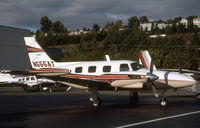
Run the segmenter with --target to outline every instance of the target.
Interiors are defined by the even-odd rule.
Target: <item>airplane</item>
[[[12,71],[7,71],[5,72],[0,72],[0,86],[4,85],[9,86],[7,85],[14,86],[19,86],[23,88],[24,90],[29,91],[35,87],[37,87],[40,91],[43,90],[44,87],[56,84],[56,82],[52,80],[44,78],[38,78],[34,75],[27,75],[23,74],[19,75],[20,74],[14,75],[10,73],[8,73]]]
[[[179,60],[179,69],[160,69],[158,70],[169,71],[169,72],[173,71],[185,74],[186,75],[193,77],[196,81],[196,85],[195,83],[193,86],[182,88],[176,89],[175,91],[179,90],[183,91],[196,93],[195,97],[196,99],[200,99],[200,73],[199,71],[195,71],[186,69],[182,69],[182,63],[180,59]],[[145,68],[150,69],[151,58],[149,52],[146,50],[142,51],[140,51],[139,54],[139,63],[143,65]],[[153,66],[154,70],[157,70],[154,64]]]
[[[99,96],[98,92],[102,90],[123,91],[129,91],[130,99],[130,104],[138,104],[139,99],[138,92],[153,92],[156,94],[161,90],[161,94],[160,105],[165,108],[168,104],[168,102],[165,93],[166,89],[176,88],[180,88],[192,86],[195,84],[195,80],[191,77],[186,75],[175,72],[170,72],[155,70],[153,67],[153,61],[151,61],[150,68],[151,69],[147,69],[143,66],[139,64],[135,61],[127,60],[110,60],[107,55],[107,61],[94,61],[72,62],[56,62],[50,58],[38,43],[34,37],[24,37],[25,43],[26,44],[29,57],[33,70],[33,71],[38,72],[46,71],[51,72],[56,72],[56,70],[60,70],[60,71],[64,70],[62,75],[57,75],[44,74],[45,78],[51,79],[61,84],[67,85],[67,86],[79,89],[86,90],[90,91],[90,98],[89,98],[92,107],[100,107],[102,102]]]

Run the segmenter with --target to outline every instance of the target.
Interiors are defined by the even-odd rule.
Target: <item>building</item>
[[[164,23],[159,23],[155,25],[159,28],[157,29],[162,29],[166,28],[167,25]]]
[[[187,29],[188,24],[188,20],[186,19],[181,19],[180,24],[183,24]]]
[[[26,48],[25,42],[24,41],[24,37],[31,36],[31,34],[30,30],[18,28],[6,26],[0,25],[0,70],[13,70],[22,71],[31,69],[31,66]]]
[[[151,31],[152,27],[152,23],[141,23],[140,25],[140,29],[143,31]]]
[[[69,36],[76,35],[86,34],[90,32],[88,31],[84,31],[82,28],[81,30],[71,31],[69,32]]]
[[[193,24],[199,28],[200,28],[200,18],[194,18],[193,20]]]

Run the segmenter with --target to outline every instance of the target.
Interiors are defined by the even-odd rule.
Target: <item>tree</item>
[[[52,27],[52,31],[57,34],[58,33],[66,33],[67,31],[67,27],[66,29],[63,23],[60,22],[62,21],[57,21],[55,22],[54,22]]]
[[[113,22],[109,23],[109,21],[105,26],[105,28],[104,26],[105,31],[110,31],[114,29],[114,23]]]
[[[51,30],[52,26],[52,21],[50,20],[49,19],[47,16],[43,16],[45,17],[42,17],[40,21],[41,26],[40,30],[42,30],[40,31],[46,33]]]
[[[115,24],[115,26],[118,28],[116,29],[122,28],[122,20],[117,20]]]
[[[182,17],[178,17],[174,18],[174,23],[179,23],[181,21]]]
[[[191,39],[191,43],[193,46],[198,45],[196,46],[200,45],[200,38],[196,29],[195,28],[194,33]]]
[[[184,25],[183,24],[179,24],[176,28],[177,29],[177,33],[185,33],[186,31],[186,29]]]
[[[131,17],[128,19],[128,28],[130,29],[135,28],[139,28],[139,22],[137,17],[135,16]]]
[[[197,18],[197,16],[190,16],[186,18],[188,21],[188,27],[187,28],[188,32],[194,32],[195,30],[193,22],[194,17],[195,18]]]
[[[147,23],[148,22],[148,18],[145,16],[141,16],[139,19],[140,22],[143,23]]]
[[[93,27],[93,32],[96,33],[100,30],[100,26],[98,24],[94,24]]]

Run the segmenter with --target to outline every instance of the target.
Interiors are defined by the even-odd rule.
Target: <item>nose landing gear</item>
[[[168,106],[168,102],[165,94],[166,90],[164,88],[163,91],[161,95],[160,104],[160,106],[166,108]]]
[[[168,102],[166,98],[161,98],[160,102],[160,106],[163,107],[167,107],[168,106]]]

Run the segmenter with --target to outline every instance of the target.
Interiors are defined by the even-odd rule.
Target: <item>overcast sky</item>
[[[74,29],[93,26],[93,24],[105,25],[108,22],[115,21],[118,19],[122,19],[124,24],[127,24],[127,19],[132,16],[146,16],[152,20],[157,19],[161,19],[165,20],[168,19],[172,19],[179,16],[185,17],[193,15],[200,17],[200,0],[0,0],[0,25],[6,25],[25,28],[32,29],[36,29],[40,28],[40,18],[43,16],[47,16],[53,21],[60,20],[69,29]]]

